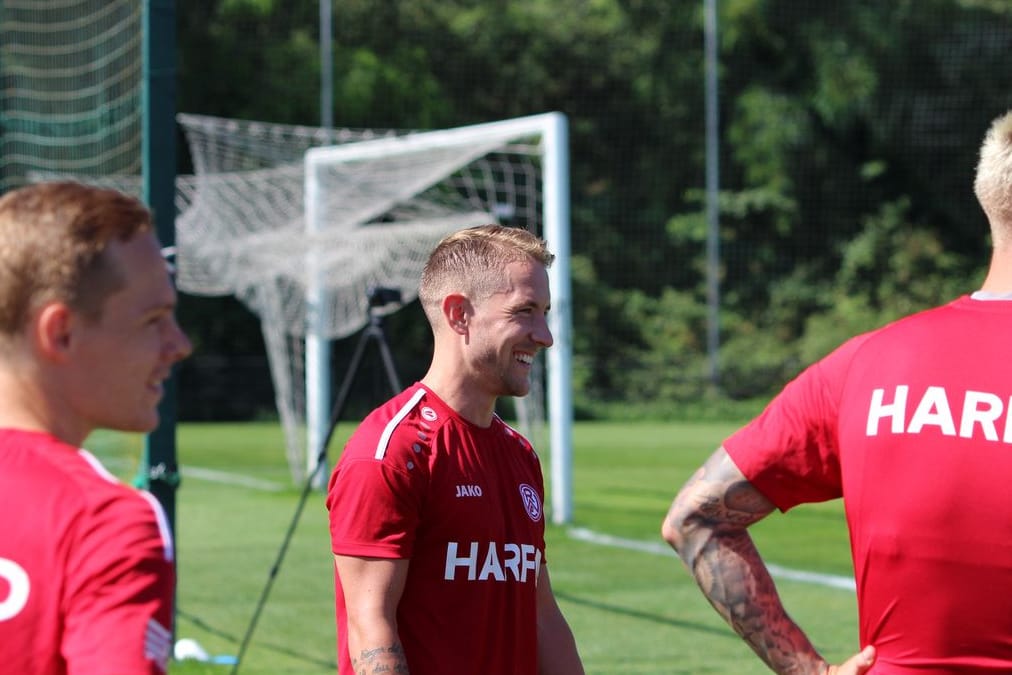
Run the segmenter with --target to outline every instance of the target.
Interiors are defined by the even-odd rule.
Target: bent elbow
[[[684,550],[688,534],[686,529],[685,512],[678,511],[673,508],[665,517],[661,525],[661,536],[679,555]]]

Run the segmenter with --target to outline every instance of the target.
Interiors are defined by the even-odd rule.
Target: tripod
[[[307,477],[293,517],[284,538],[242,642],[231,672],[234,675],[238,672],[243,657],[268,596],[286,553],[295,529],[321,468],[326,465],[327,450],[338,422],[344,411],[351,388],[356,376],[367,345],[372,341],[378,346],[392,395],[401,390],[391,351],[384,332],[381,315],[377,312],[378,308],[388,304],[401,302],[400,290],[387,288],[373,288],[368,293],[369,322],[359,338],[332,410],[327,431],[320,445],[313,470]]]

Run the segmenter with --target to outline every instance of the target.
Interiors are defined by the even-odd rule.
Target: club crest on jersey
[[[436,412],[432,408],[428,406],[423,406],[420,411],[422,418],[429,422],[433,422],[437,420],[438,416]]]
[[[542,518],[542,504],[536,489],[525,483],[518,486],[525,510],[532,521],[537,522]]]

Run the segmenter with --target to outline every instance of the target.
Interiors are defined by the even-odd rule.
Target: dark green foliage
[[[712,383],[706,345],[703,5],[699,0],[411,0],[348,0],[334,4],[334,112],[337,125],[412,128],[446,127],[556,110],[568,114],[571,132],[575,382],[578,409],[582,415],[608,414],[624,402],[641,411],[674,411],[702,401],[765,398],[809,363],[854,333],[975,289],[988,255],[987,225],[971,190],[977,148],[989,121],[1012,106],[1012,14],[1007,3],[978,0],[812,3],[799,0],[734,0],[720,3],[720,377]],[[184,0],[180,4],[180,107],[186,111],[315,125],[319,118],[318,3],[314,0]],[[424,364],[427,333],[398,329],[414,373]]]

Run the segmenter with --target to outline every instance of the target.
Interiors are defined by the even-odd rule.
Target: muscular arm
[[[348,649],[355,675],[371,675],[375,673],[409,673],[408,667],[398,633],[396,615],[407,574],[409,561],[405,559],[381,559],[334,555],[347,608]]]
[[[539,576],[537,590],[537,624],[539,675],[583,675],[584,671],[572,633],[554,597],[548,572],[547,565],[543,565]]]
[[[748,527],[771,513],[775,506],[748,482],[724,450],[720,447],[684,486],[675,499],[663,523],[662,532],[665,539],[679,554],[708,600],[718,612],[772,670],[781,675],[822,675],[865,672],[873,658],[873,651],[866,650],[839,667],[829,666],[814,648],[805,634],[786,613],[772,580],[747,531]]]

